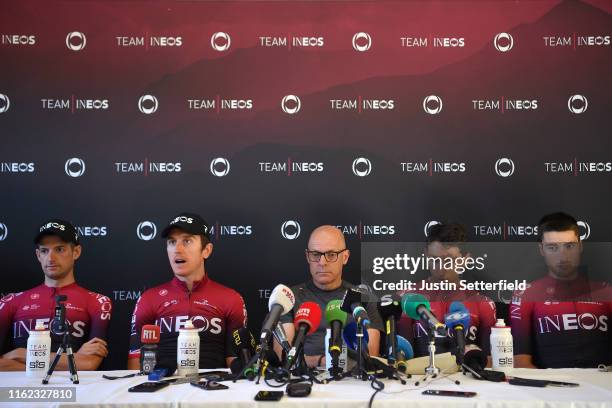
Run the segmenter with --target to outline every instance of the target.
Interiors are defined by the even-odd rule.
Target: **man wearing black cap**
[[[198,214],[182,213],[172,219],[162,233],[162,238],[166,238],[166,249],[174,277],[171,281],[145,291],[136,304],[131,321],[130,350],[128,356],[128,369],[139,369],[141,329],[144,325],[154,324],[160,327],[160,340],[158,348],[158,360],[165,366],[171,366],[176,360],[179,331],[189,319],[199,331],[200,341],[200,355],[199,368],[212,368],[229,367],[231,361],[234,357],[232,331],[245,326],[247,318],[245,303],[239,293],[210,279],[205,268],[205,260],[209,258],[214,248],[209,238],[209,226]]]
[[[0,360],[0,370],[13,371],[25,370],[26,348],[29,332],[34,329],[37,323],[42,323],[47,330],[53,318],[57,295],[66,295],[66,319],[70,324],[71,344],[75,352],[75,361],[78,370],[96,370],[108,353],[107,344],[105,340],[108,325],[110,321],[112,305],[108,297],[90,291],[77,285],[74,276],[74,264],[81,254],[82,249],[76,229],[68,222],[54,218],[41,226],[35,238],[36,255],[45,276],[44,283],[27,291],[8,295],[0,300],[0,351],[4,354]],[[60,360],[56,370],[68,370],[68,365],[65,354]],[[62,339],[52,333],[52,350],[57,350]],[[56,355],[52,352],[51,359]]]

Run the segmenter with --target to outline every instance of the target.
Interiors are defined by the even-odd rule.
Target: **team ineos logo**
[[[8,111],[8,110],[10,106],[10,100],[8,96],[4,94],[0,94],[0,113],[4,113],[4,112]]]
[[[367,33],[363,32],[358,32],[353,36],[352,41],[353,48],[357,51],[362,52],[368,51],[371,48],[372,42],[371,36]],[[358,42],[362,42],[365,41],[365,44],[359,45]],[[359,40],[364,40],[362,41]]]
[[[144,95],[139,98],[138,105],[138,107],[140,111],[141,112],[148,115],[156,112],[158,108],[158,100],[155,96],[151,95]],[[145,105],[146,102],[151,102],[152,106],[148,103]]]
[[[358,157],[353,161],[352,166],[352,170],[355,175],[361,177],[365,177],[370,174],[372,169],[372,165],[370,160],[364,157]]]
[[[512,176],[515,170],[515,166],[512,160],[508,158],[499,158],[495,163],[495,171],[498,176],[506,178]]]
[[[580,228],[584,229],[584,233],[581,235],[580,236],[581,241],[587,240],[589,238],[591,231],[590,227],[588,223],[584,221],[578,221],[577,224]]]
[[[85,172],[86,167],[85,163],[82,159],[78,158],[71,158],[66,161],[65,166],[65,172],[68,176],[76,178],[77,177],[81,177]]]
[[[289,240],[293,240],[299,237],[301,231],[300,224],[296,221],[292,220],[288,220],[283,223],[281,227],[281,234],[285,239]]]
[[[288,95],[284,96],[281,102],[281,107],[283,111],[284,112],[288,114],[294,114],[298,112],[300,110],[301,106],[301,102],[299,97],[295,95]],[[292,107],[288,106],[288,102],[293,102],[295,106]]]
[[[510,51],[513,47],[513,37],[508,33],[503,32],[497,34],[494,39],[494,48],[500,52],[506,52]],[[503,44],[506,43],[505,45]]]
[[[572,113],[576,114],[580,114],[586,111],[588,107],[588,103],[587,98],[583,95],[573,95],[569,98],[568,103],[568,108]],[[575,102],[579,102],[580,106],[576,106]]]
[[[84,49],[86,45],[86,37],[84,33],[74,31],[76,32],[71,32],[67,35],[66,40],[66,45],[70,50],[75,51],[80,51]]]
[[[436,225],[440,225],[441,224],[439,221],[433,220],[428,222],[427,222],[424,227],[424,233],[426,237],[428,236],[430,228]]]
[[[4,223],[0,223],[0,241],[4,241],[7,237],[8,235],[8,228]]]
[[[443,107],[442,99],[435,95],[430,95],[425,97],[423,101],[423,108],[425,112],[432,115],[439,114]]]
[[[149,241],[155,238],[157,231],[156,225],[150,221],[143,221],[138,224],[137,229],[137,235],[139,239],[145,241]]]
[[[227,159],[219,157],[212,160],[210,164],[210,170],[213,175],[219,177],[225,176],[229,173],[230,169],[230,163]]]
[[[211,40],[211,47],[217,51],[225,51],[230,48],[231,42],[231,40],[230,35],[224,32],[217,32],[212,35]],[[222,44],[218,43],[218,40],[224,40],[220,42]]]

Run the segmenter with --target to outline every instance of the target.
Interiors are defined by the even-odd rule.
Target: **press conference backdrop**
[[[139,293],[172,277],[160,231],[170,218],[181,211],[198,211],[213,227],[214,252],[206,267],[211,277],[238,290],[245,297],[251,329],[257,331],[266,312],[269,292],[278,283],[295,284],[309,277],[303,252],[311,229],[323,223],[341,226],[353,254],[344,272],[348,280],[359,281],[361,241],[422,241],[426,223],[451,219],[466,224],[470,241],[533,241],[538,217],[551,211],[566,211],[580,219],[582,239],[606,242],[610,228],[612,149],[610,118],[612,4],[600,1],[480,2],[98,2],[3,2],[0,8],[0,264],[3,275],[0,291],[4,294],[40,285],[43,275],[35,258],[32,240],[37,226],[50,217],[66,218],[79,227],[84,248],[75,273],[79,284],[109,296],[114,303],[107,368],[123,368],[126,361],[131,313]]]

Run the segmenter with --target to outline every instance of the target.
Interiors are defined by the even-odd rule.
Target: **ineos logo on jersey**
[[[8,228],[4,223],[0,223],[0,241],[4,241],[7,237],[8,235]]]
[[[283,223],[281,227],[281,234],[285,239],[289,240],[293,240],[299,237],[301,230],[300,224],[296,221],[292,220],[288,220]]]
[[[287,95],[285,96],[284,96],[281,102],[281,107],[283,111],[284,112],[288,114],[294,114],[298,112],[301,108],[301,101],[299,97],[295,95]],[[291,105],[295,105],[293,107],[289,106]],[[290,105],[289,102],[293,102]]]
[[[432,115],[439,114],[443,107],[442,99],[438,96],[434,95],[430,95],[425,97],[423,101],[423,108],[425,112]]]
[[[225,158],[218,157],[212,160],[210,164],[210,170],[213,175],[217,177],[223,177],[227,175],[230,171],[230,162]]]
[[[78,158],[71,158],[66,161],[65,166],[65,173],[69,176],[74,178],[83,176],[86,168],[85,163],[82,159]]]
[[[178,316],[160,317],[160,319],[156,321],[156,325],[160,326],[161,333],[179,332],[184,327],[187,320],[191,319],[195,328],[200,332],[210,331],[211,334],[219,334],[223,331],[222,324],[222,319],[217,317],[211,318],[210,320],[202,316],[197,315],[192,317],[186,316]]]
[[[155,238],[157,231],[156,225],[150,221],[143,221],[138,224],[137,229],[137,235],[139,239],[145,241],[149,241]]]
[[[359,177],[365,177],[370,174],[372,169],[372,165],[370,160],[364,157],[358,157],[353,161],[352,166],[352,170],[355,175]]]
[[[5,94],[1,94],[0,92],[0,113],[4,113],[9,110],[10,105],[10,101],[9,97]]]
[[[545,316],[538,318],[538,326],[540,334],[564,331],[577,330],[598,330],[604,332],[608,332],[608,317],[604,314],[599,316],[593,313],[586,312],[581,314],[570,313],[559,315]]]
[[[66,45],[70,50],[75,51],[80,51],[84,49],[86,45],[86,37],[84,33],[74,31],[76,32],[70,32],[66,37]]]
[[[138,107],[141,112],[148,115],[156,112],[158,108],[158,100],[155,96],[146,94],[140,97],[138,103]]]
[[[508,33],[503,32],[497,34],[494,38],[494,48],[500,52],[506,52],[510,51],[513,47],[513,37]]]
[[[424,227],[424,234],[427,238],[429,233],[430,228],[436,225],[440,225],[441,224],[439,221],[433,220],[428,222],[427,222]]]
[[[568,108],[571,112],[575,114],[579,114],[583,113],[587,110],[588,106],[588,100],[584,95],[580,95],[572,95],[568,100]]]
[[[499,158],[495,163],[495,171],[498,176],[506,178],[512,176],[515,170],[515,166],[512,160],[508,158]]]
[[[231,44],[231,39],[228,33],[222,32],[217,32],[212,35],[211,40],[211,45],[214,50],[219,51],[225,51],[229,49]]]
[[[371,48],[372,42],[371,36],[367,33],[363,32],[359,32],[353,35],[352,42],[352,46],[356,51],[363,52],[367,51]]]
[[[590,226],[587,222],[583,221],[577,221],[577,225],[584,231],[580,236],[581,241],[587,240],[590,236],[591,231]]]

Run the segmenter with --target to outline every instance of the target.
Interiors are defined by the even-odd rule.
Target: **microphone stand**
[[[429,361],[429,365],[425,369],[425,374],[423,378],[415,383],[417,386],[419,383],[427,380],[430,375],[434,379],[440,372],[439,368],[435,366],[435,353],[436,349],[435,344],[435,337],[433,328],[429,327],[428,333],[429,345],[428,343]]]
[[[367,381],[368,375],[364,367],[363,352],[363,345],[364,329],[361,318],[357,320],[357,335],[356,333],[357,340],[357,352],[358,356],[357,361],[357,366],[353,369],[352,376],[357,379],[361,379],[363,381]]]

